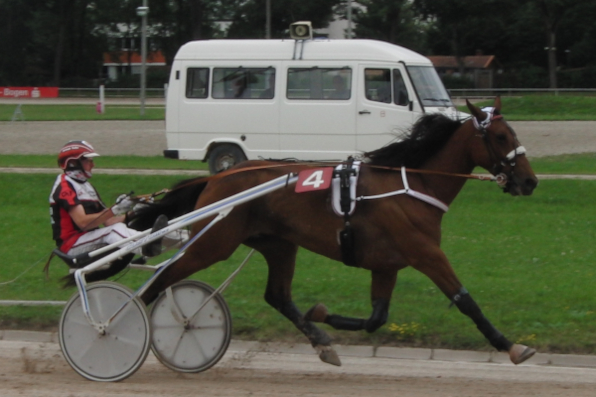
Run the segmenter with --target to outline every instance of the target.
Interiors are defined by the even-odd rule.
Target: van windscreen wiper
[[[425,98],[422,100],[426,101],[430,101],[441,102],[447,103],[451,101],[449,99],[445,99],[429,98]]]

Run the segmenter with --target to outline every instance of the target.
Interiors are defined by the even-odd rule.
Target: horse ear
[[[486,117],[483,111],[479,108],[471,103],[470,103],[468,99],[466,99],[466,104],[468,108],[474,117],[479,120],[483,120]]]
[[[496,110],[500,112],[502,104],[501,105],[501,100],[500,96],[497,96],[495,99],[494,104],[495,105],[493,105]]]

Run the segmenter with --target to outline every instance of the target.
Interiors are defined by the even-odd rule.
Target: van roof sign
[[[429,59],[411,50],[390,43],[374,40],[361,40],[357,39],[349,40],[305,40],[300,59],[307,61],[345,60],[380,61],[396,62],[401,61],[411,65],[432,65]],[[181,47],[176,55],[175,60],[289,60],[293,59],[296,41],[292,40],[202,40],[187,43]]]

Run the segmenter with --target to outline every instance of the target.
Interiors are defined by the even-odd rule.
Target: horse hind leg
[[[265,301],[289,320],[306,336],[322,361],[334,365],[340,366],[341,362],[337,354],[331,345],[331,339],[329,335],[311,322],[304,319],[303,315],[292,300],[291,291],[291,285],[294,273],[296,255],[298,246],[288,241],[274,237],[258,237],[245,242],[246,245],[257,250],[265,257],[269,269],[267,285],[265,295]]]
[[[355,318],[332,314],[328,314],[327,308],[323,304],[318,304],[312,307],[305,315],[305,321],[311,321],[325,323],[336,329],[352,331],[365,330],[370,333],[375,331],[387,322],[389,310],[390,300],[397,277],[397,270],[384,272],[372,272],[371,293],[373,310],[371,316],[367,319]]]

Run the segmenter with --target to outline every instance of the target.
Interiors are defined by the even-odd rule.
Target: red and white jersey
[[[78,181],[64,174],[60,174],[57,178],[55,182],[49,198],[51,221],[53,233],[53,238],[61,251],[66,253],[82,234],[87,233],[80,229],[69,215],[68,211],[79,204],[83,205],[86,214],[95,214],[103,211],[106,207],[95,188],[88,181],[82,182]]]

